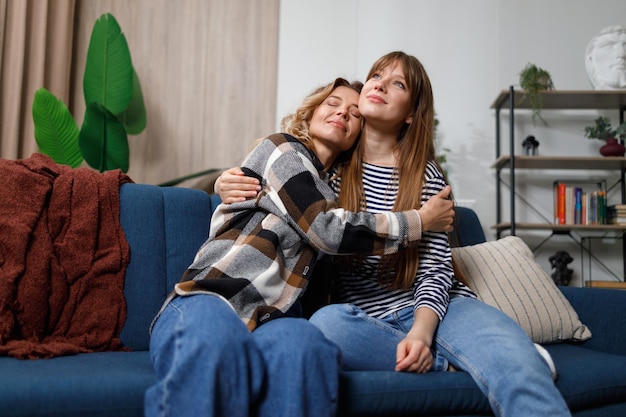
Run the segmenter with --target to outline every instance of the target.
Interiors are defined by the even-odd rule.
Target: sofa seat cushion
[[[620,404],[626,402],[626,357],[597,351],[566,343],[545,346],[552,356],[558,373],[556,384],[572,411],[582,410],[604,405]]]
[[[468,374],[464,372],[442,372],[422,374],[406,373],[399,373],[388,371],[344,371],[340,377],[339,415],[344,416],[400,416],[409,415],[413,416],[458,415],[491,415],[491,409],[487,400]]]
[[[422,374],[413,374],[377,371],[364,371],[360,372],[341,372],[340,415],[360,416],[373,415],[406,415],[421,416],[444,415],[491,415],[489,403],[468,374],[463,372],[445,372]],[[556,384],[571,410],[578,415],[585,415],[584,411],[597,407],[603,407],[614,410],[626,411],[626,357],[596,351],[568,343],[545,345],[553,358],[559,374]],[[344,400],[349,397],[349,403]]]
[[[138,352],[109,352],[91,353],[36,360],[19,360],[7,357],[0,357],[0,415],[6,417],[19,416],[72,417],[89,415],[94,416],[143,416],[143,406],[144,392],[156,380],[147,350]]]

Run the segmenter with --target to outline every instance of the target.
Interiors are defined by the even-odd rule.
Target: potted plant
[[[590,139],[595,139],[602,140],[607,143],[600,148],[600,153],[604,156],[624,156],[625,151],[626,149],[623,144],[624,140],[626,140],[626,122],[621,123],[617,128],[613,128],[608,117],[604,116],[601,116],[595,119],[594,125],[585,127],[585,136]]]
[[[128,134],[137,135],[146,127],[146,112],[140,84],[132,63],[127,43],[119,25],[113,16],[108,13],[102,15],[94,24],[88,49],[83,80],[84,95],[86,106],[83,123],[80,129],[66,105],[43,87],[36,91],[32,107],[35,138],[41,153],[48,155],[57,163],[77,167],[84,161],[90,166],[102,172],[114,169],[120,169],[126,173],[129,168],[129,155]]]
[[[437,130],[439,123],[439,119],[435,116],[434,123],[434,131],[433,135],[434,137],[436,148],[435,155],[436,160],[440,166],[446,176],[448,175],[447,170],[443,167],[447,162],[447,154],[452,151],[448,148],[439,146],[441,145],[437,140]]]
[[[546,125],[547,125],[546,121],[541,117],[541,113],[543,106],[543,101],[540,92],[554,89],[554,85],[549,72],[544,69],[539,67],[529,62],[519,74],[519,79],[520,87],[528,93],[532,110],[532,119],[534,124],[538,118]],[[526,97],[523,95],[522,100]]]

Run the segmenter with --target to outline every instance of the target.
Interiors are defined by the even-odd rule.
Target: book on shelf
[[[615,204],[607,207],[607,222],[610,224],[626,224],[626,204]]]
[[[586,225],[607,224],[608,213],[607,208],[606,180],[602,179],[592,180],[558,180],[554,181],[553,189],[554,199],[554,224],[575,224]],[[624,216],[626,219],[626,204],[619,208],[623,211]]]

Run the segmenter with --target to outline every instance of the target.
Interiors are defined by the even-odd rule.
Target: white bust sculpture
[[[587,47],[585,59],[587,73],[594,88],[599,90],[604,89],[626,89],[626,26],[617,25],[608,27],[604,29],[590,41]]]

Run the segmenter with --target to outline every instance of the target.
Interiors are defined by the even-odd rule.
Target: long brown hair
[[[432,161],[443,171],[436,160],[434,139],[435,117],[433,92],[429,78],[422,64],[417,58],[400,51],[396,51],[387,54],[376,61],[368,73],[367,80],[381,70],[395,63],[402,63],[404,71],[404,75],[412,102],[411,113],[413,117],[411,123],[405,124],[398,135],[396,149],[399,184],[398,194],[393,210],[398,211],[421,208],[421,196],[427,163]],[[379,282],[393,289],[410,289],[415,279],[419,263],[419,248],[415,247],[400,251],[395,254],[383,256],[379,266]],[[341,170],[342,179],[339,200],[339,206],[351,211],[364,210],[365,201],[362,178],[363,148],[363,141],[359,141],[349,162]],[[463,279],[460,273],[457,278]]]

